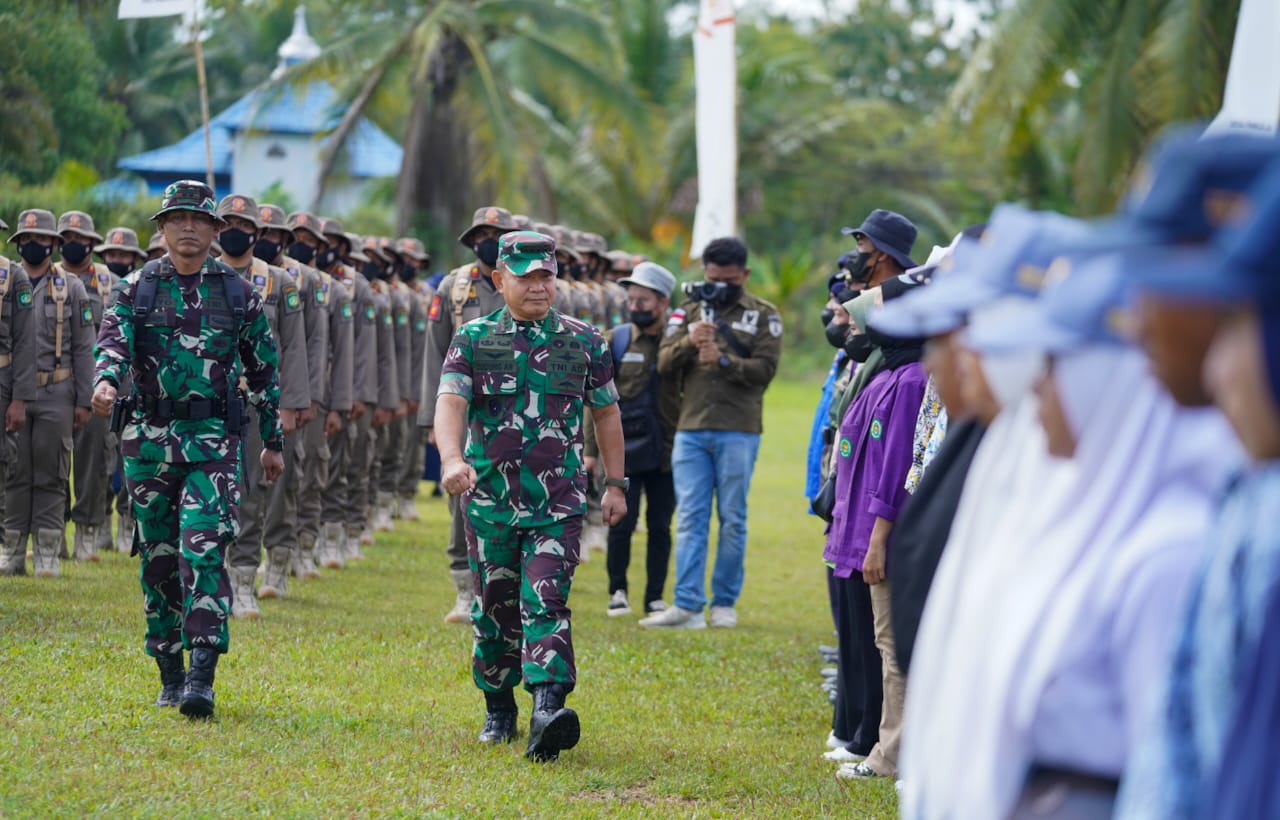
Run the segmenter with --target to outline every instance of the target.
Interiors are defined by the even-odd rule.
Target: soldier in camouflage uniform
[[[428,316],[428,338],[418,424],[427,429],[430,438],[434,443],[434,417],[442,367],[452,339],[462,324],[502,308],[504,302],[491,277],[497,261],[500,236],[515,229],[510,213],[501,207],[487,206],[475,210],[471,226],[459,236],[459,242],[475,254],[477,263],[458,267],[443,279],[432,301]],[[451,527],[447,550],[450,574],[456,589],[455,605],[445,616],[446,623],[469,624],[473,595],[473,580],[468,558],[465,511],[455,496],[449,496]]]
[[[577,681],[567,600],[578,558],[585,499],[582,428],[584,407],[590,407],[608,480],[604,504],[607,523],[620,521],[626,509],[622,435],[610,351],[598,330],[552,309],[556,277],[555,245],[552,238],[529,231],[504,235],[494,281],[507,306],[461,328],[451,344],[442,373],[435,421],[442,462],[442,485],[451,495],[463,495],[474,538],[469,548],[477,599],[471,611],[474,634],[473,678],[486,698],[487,718],[479,739],[493,744],[514,739],[517,710],[513,690],[522,680],[534,697],[526,757],[548,761],[577,743],[579,719],[563,702]]]
[[[330,277],[286,254],[286,248],[293,246],[293,236],[282,209],[272,204],[260,204],[258,213],[262,228],[253,252],[256,258],[285,272],[297,288],[302,305],[311,408],[298,416],[298,431],[286,448],[284,480],[275,484],[269,493],[262,540],[269,545],[283,545],[290,548],[291,560],[289,566],[280,561],[269,562],[258,594],[260,598],[285,597],[289,572],[305,577],[318,577],[314,551],[315,535],[318,530],[318,488],[315,498],[317,516],[314,520],[314,529],[304,528],[301,523],[300,498],[304,491],[304,481],[316,479],[310,460],[318,455],[306,442],[315,440],[313,431],[324,426],[326,419],[320,401],[327,391],[328,362],[330,351],[329,326],[329,299],[332,281]]]
[[[205,184],[187,179],[168,186],[155,219],[166,236],[170,254],[127,276],[117,287],[115,304],[106,314],[99,339],[93,410],[100,415],[110,414],[127,372],[132,379],[135,408],[123,418],[121,436],[127,487],[134,506],[146,622],[146,650],[159,666],[162,688],[157,706],[179,706],[184,715],[207,718],[214,710],[213,686],[218,656],[228,650],[232,591],[222,557],[238,532],[240,445],[246,415],[237,385],[242,377],[258,414],[258,434],[265,448],[248,456],[258,460],[267,481],[279,479],[283,466],[275,345],[259,294],[232,270],[209,257],[209,248],[221,220],[214,206],[213,193]],[[183,649],[190,653],[190,672],[184,670]]]
[[[316,372],[311,372],[314,391],[318,375],[320,391],[312,396],[319,402],[315,418],[302,432],[305,455],[298,502],[298,551],[295,557],[294,574],[304,577],[310,577],[331,553],[322,538],[322,519],[325,505],[340,505],[336,497],[326,500],[325,494],[332,480],[332,441],[339,435],[345,436],[346,420],[352,408],[354,329],[354,315],[350,294],[340,282],[318,267],[314,268],[328,294],[323,301],[324,307],[319,320],[326,325],[327,351]],[[288,216],[287,226],[294,240],[287,250],[285,264],[332,266],[328,258],[332,253],[323,235],[321,219],[313,214],[299,211]],[[345,546],[339,517],[332,561],[342,567]],[[340,475],[334,490],[345,495],[345,476]]]
[[[406,520],[418,520],[415,502],[418,485],[422,475],[426,440],[426,431],[415,423],[421,407],[421,395],[424,376],[427,335],[427,318],[430,304],[437,291],[418,275],[428,270],[430,259],[420,240],[405,237],[397,240],[397,248],[404,261],[400,273],[401,280],[411,294],[411,355],[409,369],[409,417],[405,418],[406,453],[398,485],[397,516]]]
[[[114,469],[116,441],[109,433],[105,419],[93,417],[76,430],[73,439],[73,478],[74,500],[71,513],[74,529],[72,554],[77,561],[99,561],[100,534],[110,533],[108,495],[110,476]],[[110,308],[112,290],[120,279],[105,266],[93,262],[92,255],[95,244],[105,241],[96,231],[92,218],[82,211],[69,211],[59,216],[58,231],[63,241],[60,249],[61,261],[53,266],[55,271],[68,278],[77,277],[83,285],[93,312],[93,333],[95,340],[101,324],[104,308]]]
[[[265,226],[257,202],[250,197],[232,193],[221,200],[216,211],[227,225],[218,235],[224,254],[220,261],[241,276],[259,296],[277,348],[277,368],[281,400],[280,422],[289,446],[296,444],[294,434],[300,423],[305,424],[311,413],[311,388],[302,294],[289,273],[254,256],[254,248]],[[233,617],[259,618],[256,583],[264,546],[269,559],[264,584],[270,598],[282,595],[297,539],[293,522],[268,528],[268,512],[276,498],[287,493],[287,481],[269,483],[253,459],[245,459],[241,491],[240,532],[226,555],[234,594]],[[254,453],[264,446],[258,437],[257,426],[250,424],[244,435],[245,452]],[[297,519],[295,504],[290,517]],[[287,497],[276,502],[288,505]]]
[[[148,259],[146,253],[141,249],[137,235],[133,229],[123,226],[118,226],[106,231],[106,241],[93,249],[100,256],[117,281],[145,264]],[[128,555],[133,549],[134,523],[131,506],[120,469],[120,457],[118,435],[108,432],[115,445],[112,451],[111,465],[108,470],[113,482],[119,477],[119,488],[111,492],[115,499],[108,498],[108,507],[114,506],[118,517],[117,528],[114,540],[115,550]],[[104,524],[104,531],[99,534],[98,549],[109,549],[113,542],[109,526]],[[121,386],[123,391],[128,389],[127,384]],[[157,232],[156,237],[163,236]]]
[[[16,435],[16,451],[6,484],[6,541],[10,550],[24,548],[29,535],[34,536],[34,573],[39,578],[59,575],[59,555],[65,555],[65,517],[73,432],[89,420],[93,365],[94,317],[83,282],[77,277],[68,277],[50,263],[53,251],[62,241],[51,212],[35,208],[21,213],[14,237],[32,288],[32,333],[36,363],[36,395],[26,408],[27,421]]]
[[[34,348],[34,333],[31,326],[33,297],[31,283],[22,264],[0,256],[0,417],[3,421],[6,438],[0,441],[0,480],[6,481],[13,460],[9,436],[16,434],[26,421],[26,405],[36,397],[36,358]],[[25,573],[25,543],[9,538],[7,532],[0,556],[0,575],[16,575]],[[0,517],[4,516],[4,493],[0,491]],[[9,231],[9,226],[0,219],[0,230]]]

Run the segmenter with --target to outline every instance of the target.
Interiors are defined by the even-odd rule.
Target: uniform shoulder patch
[[[17,290],[17,303],[20,308],[29,309],[33,303],[33,294],[30,284],[21,284]]]
[[[776,338],[781,337],[783,333],[783,327],[780,315],[776,314],[769,315],[768,322],[769,331],[771,335]]]
[[[372,322],[376,320],[376,309],[374,305],[371,304],[366,306],[364,311],[365,319]]]
[[[349,321],[353,319],[354,313],[354,308],[351,302],[347,301],[341,305],[341,316],[343,320]]]
[[[426,321],[423,319],[419,319],[415,322],[414,329],[415,331],[420,333],[426,331]]]
[[[86,301],[83,306],[81,317],[83,325],[89,325],[93,324],[93,312],[91,304]]]
[[[290,282],[286,284],[283,290],[283,294],[286,310],[292,312],[298,310],[301,305],[301,300],[299,292],[296,286]]]
[[[441,315],[442,309],[442,300],[440,295],[436,293],[431,302],[428,315],[428,319],[433,322],[438,321]]]
[[[870,426],[870,435],[872,439],[879,440],[883,434],[883,424],[880,419],[873,419]]]

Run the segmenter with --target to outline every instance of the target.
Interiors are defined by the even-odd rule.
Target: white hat
[[[656,291],[668,299],[676,284],[676,277],[665,268],[655,263],[646,261],[636,265],[629,276],[618,280],[619,284],[626,285],[638,285]]]

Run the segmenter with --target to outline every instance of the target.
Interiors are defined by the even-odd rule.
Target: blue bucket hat
[[[884,252],[894,259],[904,270],[917,267],[917,263],[911,259],[910,253],[918,234],[916,226],[905,217],[897,213],[882,209],[877,209],[872,211],[858,228],[846,227],[841,230],[844,235],[851,235],[855,237],[865,236],[870,239],[877,249]]]

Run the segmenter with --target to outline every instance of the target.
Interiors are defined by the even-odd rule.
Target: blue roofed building
[[[307,31],[304,8],[296,9],[293,32],[278,49],[279,63],[269,83],[252,91],[210,120],[210,132],[215,183],[219,196],[234,192],[257,196],[278,183],[298,206],[326,213],[347,213],[362,200],[365,188],[374,180],[399,175],[403,148],[369,119],[362,117],[353,128],[318,203],[320,161],[329,138],[345,113],[345,106],[334,88],[323,79],[294,84],[279,81],[287,68],[315,58],[321,51]],[[158,195],[170,182],[182,178],[205,179],[206,171],[204,135],[202,127],[171,145],[121,159],[117,167],[141,176],[152,195]]]

